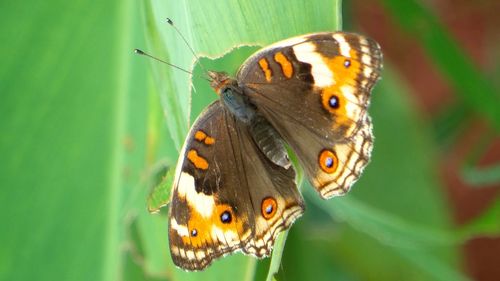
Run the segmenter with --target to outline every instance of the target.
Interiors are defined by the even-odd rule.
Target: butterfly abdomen
[[[259,148],[264,154],[270,160],[275,164],[287,169],[291,166],[288,156],[286,148],[280,135],[265,118],[261,116],[257,116],[252,123],[249,128],[252,136],[255,142]]]

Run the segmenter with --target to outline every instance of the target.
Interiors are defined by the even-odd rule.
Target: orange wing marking
[[[292,64],[286,57],[282,52],[277,52],[274,56],[274,60],[278,63],[280,64],[283,74],[288,78],[291,78],[293,74],[293,66]]]
[[[215,143],[215,139],[209,136],[204,132],[200,130],[199,130],[195,133],[194,137],[197,141],[205,143],[207,145],[211,145]]]
[[[193,163],[196,168],[198,169],[207,170],[209,165],[206,159],[198,155],[197,151],[193,149],[192,149],[188,152],[187,157],[191,163]]]
[[[271,80],[272,75],[271,70],[267,61],[265,58],[261,58],[263,59],[259,60],[259,65],[264,73],[265,77],[267,82],[270,82]]]

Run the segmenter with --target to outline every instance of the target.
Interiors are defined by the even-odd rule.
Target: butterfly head
[[[227,73],[224,72],[208,71],[208,75],[210,80],[210,85],[219,96],[221,91],[221,90],[233,80],[229,77]]]

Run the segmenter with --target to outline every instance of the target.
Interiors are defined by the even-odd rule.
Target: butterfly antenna
[[[197,75],[195,75],[191,72],[187,70],[175,65],[158,58],[147,53],[139,49],[134,49],[134,51],[136,54],[148,57],[157,61],[165,64],[181,71],[208,81],[211,81],[205,77],[201,77]]]
[[[179,29],[175,26],[173,22],[170,18],[166,18],[167,23],[171,25],[176,31],[181,38],[188,47],[194,56],[200,64],[201,67],[204,72],[208,75],[208,72],[201,62],[201,61],[197,55],[194,50],[183,35],[182,34]]]

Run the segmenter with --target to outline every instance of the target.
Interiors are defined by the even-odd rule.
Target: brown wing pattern
[[[334,33],[318,33],[285,40],[269,47],[255,54],[243,65],[238,74],[238,82],[263,116],[266,117],[296,153],[310,180],[322,197],[327,198],[346,193],[359,176],[369,160],[373,142],[371,121],[367,112],[371,90],[379,78],[382,67],[382,56],[379,45],[371,39],[355,34],[338,32]]]
[[[175,264],[186,270],[200,270],[206,267],[215,259],[221,256],[238,250],[260,257],[269,255],[277,235],[282,230],[288,228],[303,211],[303,203],[302,198],[295,185],[295,173],[292,167],[286,169],[272,163],[259,151],[248,132],[247,128],[236,121],[217,100],[205,110],[194,124],[187,138],[178,163],[170,207],[169,232],[170,251]]]

